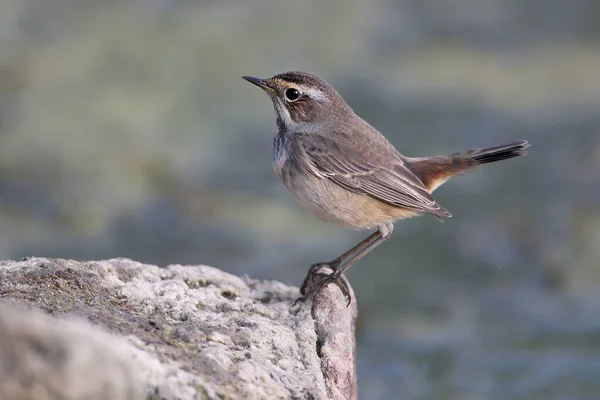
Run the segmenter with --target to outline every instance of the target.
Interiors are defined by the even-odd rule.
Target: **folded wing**
[[[361,145],[344,145],[344,142],[336,141],[322,137],[311,137],[311,141],[300,141],[301,150],[312,170],[317,176],[328,179],[345,188],[356,193],[367,195],[392,205],[417,211],[430,213],[440,217],[451,217],[450,213],[440,206],[430,195],[424,185],[412,171],[408,169],[398,153],[384,143],[369,143],[368,147]]]

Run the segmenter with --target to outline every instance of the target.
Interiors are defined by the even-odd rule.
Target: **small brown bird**
[[[412,158],[400,154],[388,140],[354,112],[330,84],[311,74],[300,72],[285,72],[268,79],[242,77],[264,90],[273,102],[277,117],[278,131],[274,138],[273,163],[275,171],[296,199],[321,219],[354,230],[378,228],[375,232],[351,249],[332,261],[312,264],[301,288],[301,300],[317,295],[326,284],[335,283],[351,303],[348,285],[342,275],[344,271],[388,238],[392,234],[394,221],[429,213],[440,219],[452,216],[431,197],[432,192],[454,175],[482,164],[525,155],[529,143],[525,140],[497,146],[440,156]],[[325,266],[334,271],[308,288],[311,278]]]

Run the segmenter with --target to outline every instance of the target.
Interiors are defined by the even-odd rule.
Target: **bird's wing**
[[[443,216],[450,217],[450,213],[440,206],[430,195],[424,185],[414,173],[409,169],[396,151],[386,142],[360,143],[351,145],[318,136],[300,142],[301,151],[315,175],[325,179],[329,179],[348,190],[361,194],[367,195],[395,206],[402,207],[417,211],[431,213],[439,217]]]

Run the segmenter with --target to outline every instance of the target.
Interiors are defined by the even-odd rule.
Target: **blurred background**
[[[345,0],[292,2],[208,0],[0,0],[0,259],[31,255],[83,259],[125,257],[162,266],[173,263],[211,265],[233,273],[299,285],[311,263],[332,259],[367,235],[324,224],[298,207],[271,169],[271,144],[276,118],[267,96],[240,78],[243,74],[266,77],[288,70],[309,71],[332,82],[353,108],[409,156],[433,155],[525,139],[532,141],[530,156],[487,166],[445,184],[435,196],[455,216],[442,225],[430,216],[399,222],[391,239],[348,271],[359,302],[358,355],[360,399],[599,399],[600,390],[600,3],[596,0]]]

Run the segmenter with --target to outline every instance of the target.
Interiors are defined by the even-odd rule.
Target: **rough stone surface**
[[[142,398],[142,383],[137,375],[138,359],[135,349],[128,347],[124,341],[119,341],[87,323],[76,320],[68,321],[58,320],[39,312],[29,311],[1,304],[0,312],[0,400],[11,400],[88,399],[86,400],[105,399],[124,400]]]
[[[356,393],[354,324],[356,316],[356,303],[346,307],[344,297],[335,285],[328,286],[314,303],[308,302],[291,307],[299,289],[272,281],[261,281],[237,277],[208,266],[186,266],[174,265],[163,268],[123,259],[88,262],[32,258],[17,262],[9,261],[0,262],[0,302],[27,308],[39,308],[54,317],[19,311],[7,306],[0,308],[0,399],[137,399],[355,399]],[[14,382],[24,382],[23,387],[9,388],[2,384],[8,379]],[[77,321],[60,321],[55,317],[77,317]]]

